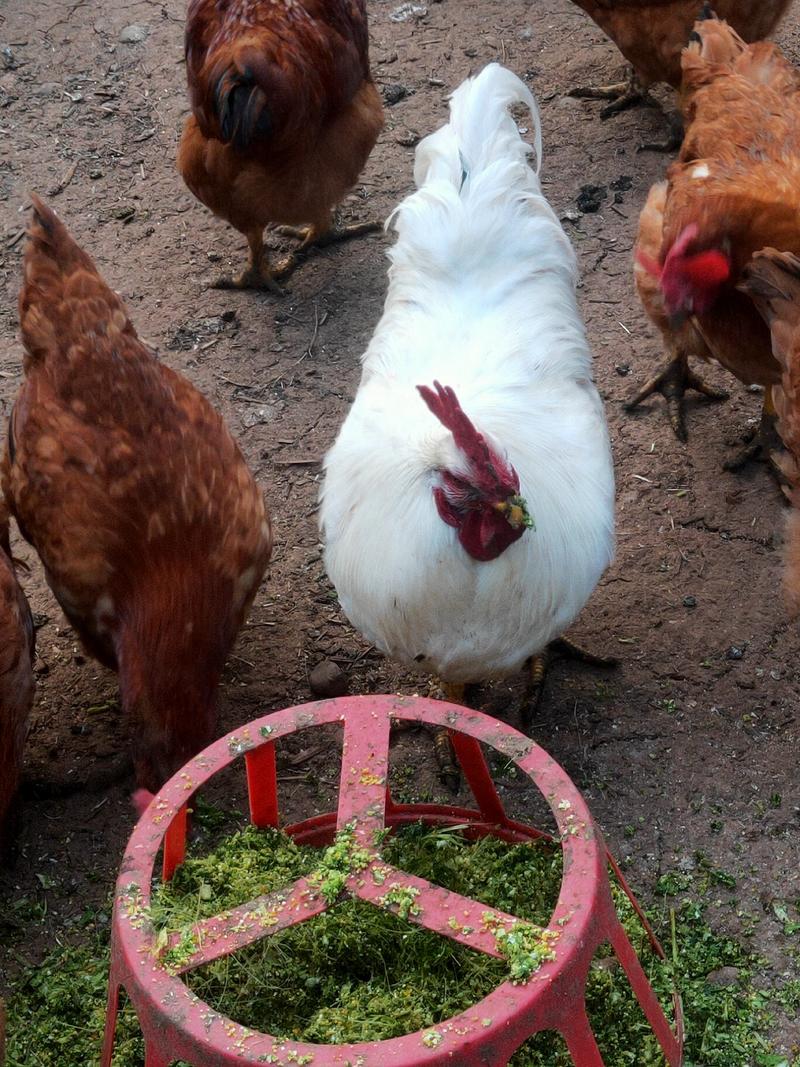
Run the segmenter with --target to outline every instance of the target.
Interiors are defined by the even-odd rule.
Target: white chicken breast
[[[517,76],[494,63],[453,93],[449,123],[418,144],[415,165],[417,191],[403,201],[390,220],[399,237],[391,252],[386,308],[364,357],[361,382],[353,404],[326,461],[320,513],[327,569],[348,619],[385,655],[454,684],[500,677],[517,670],[569,626],[586,602],[613,556],[613,470],[603,406],[592,379],[591,356],[575,297],[577,269],[573,248],[543,194],[538,177],[541,148],[540,121],[533,95]],[[533,118],[536,172],[508,107],[517,102],[527,105]]]

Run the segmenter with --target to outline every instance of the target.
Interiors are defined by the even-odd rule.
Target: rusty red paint
[[[542,749],[510,727],[477,712],[421,697],[361,696],[319,702],[275,712],[215,742],[166,783],[136,825],[126,850],[117,884],[112,931],[112,955],[106,1035],[101,1067],[110,1067],[119,988],[124,987],[136,1009],[145,1038],[147,1067],[165,1067],[179,1057],[200,1067],[261,1063],[375,1067],[500,1067],[531,1034],[546,1029],[560,1030],[577,1067],[604,1067],[585,1012],[584,987],[591,960],[600,944],[610,941],[671,1067],[682,1063],[682,1021],[676,998],[676,1030],[672,1031],[616,915],[611,897],[605,846],[582,797],[560,767]],[[481,750],[481,741],[500,751],[532,779],[547,801],[558,826],[565,871],[557,903],[546,930],[554,954],[526,984],[505,983],[472,1008],[432,1028],[387,1041],[333,1046],[281,1040],[234,1023],[202,1002],[162,964],[149,914],[150,889],[156,855],[164,843],[166,876],[171,875],[185,848],[185,806],[194,790],[244,754],[253,822],[275,826],[279,814],[273,742],[297,730],[324,724],[341,724],[344,738],[338,810],[285,828],[299,843],[329,844],[338,828],[354,825],[358,847],[368,854],[364,866],[347,877],[345,893],[396,911],[398,891],[414,902],[407,919],[479,951],[499,956],[495,931],[515,923],[514,917],[395,869],[380,859],[375,831],[421,819],[435,825],[464,825],[476,836],[489,833],[513,842],[549,836],[506,816]],[[475,796],[477,807],[393,803],[387,787],[389,731],[392,718],[449,727],[464,776]],[[312,877],[196,925],[198,949],[182,968],[182,973],[324,911],[327,906]],[[662,952],[646,922],[645,927],[657,951]]]

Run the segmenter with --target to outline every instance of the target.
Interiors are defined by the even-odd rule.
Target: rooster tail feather
[[[257,69],[258,62],[250,63],[244,54],[236,64],[222,64],[213,73],[210,80],[213,97],[213,109],[217,117],[221,138],[224,142],[232,144],[238,151],[245,151],[255,143],[267,140],[273,131],[273,120],[268,104],[266,93]]]
[[[518,129],[508,110],[511,105],[521,103],[529,109],[533,120],[534,170],[538,175],[542,154],[542,139],[540,118],[533,94],[520,78],[496,62],[487,66],[476,76],[465,81],[453,94],[450,101],[450,119],[448,124],[423,140],[416,150],[414,177],[418,188],[433,178],[447,177],[457,189],[461,190],[471,177],[485,170],[498,160],[516,159],[527,164],[531,149],[521,137]]]

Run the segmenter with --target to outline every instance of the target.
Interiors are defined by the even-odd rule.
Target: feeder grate
[[[186,764],[157,794],[131,834],[117,882],[113,916],[107,1021],[101,1067],[111,1067],[120,988],[124,988],[136,1011],[145,1041],[145,1067],[167,1067],[179,1058],[197,1067],[255,1064],[380,1067],[501,1067],[532,1034],[551,1029],[560,1032],[576,1067],[605,1067],[585,1010],[585,984],[593,956],[601,943],[610,942],[670,1067],[681,1067],[682,1023],[679,998],[675,998],[676,1029],[670,1027],[616,913],[611,896],[606,848],[580,793],[553,759],[526,736],[481,713],[432,699],[364,695],[317,702],[275,712],[223,737]],[[252,823],[277,828],[279,815],[274,741],[297,731],[327,724],[342,724],[344,733],[338,810],[284,828],[300,844],[330,845],[336,832],[349,828],[362,861],[346,880],[344,893],[380,908],[393,909],[387,887],[411,891],[415,905],[408,920],[479,952],[500,958],[500,939],[519,922],[515,917],[391,867],[379,856],[375,832],[418,821],[441,826],[466,825],[472,835],[490,834],[515,843],[549,836],[506,815],[480,747],[482,742],[501,753],[531,779],[547,801],[557,823],[563,855],[563,876],[559,897],[549,923],[540,936],[550,955],[526,983],[505,982],[473,1007],[426,1030],[379,1042],[323,1045],[281,1039],[249,1029],[215,1011],[187,989],[179,975],[323,912],[329,907],[316,885],[307,878],[193,926],[197,950],[174,974],[159,961],[168,945],[158,945],[149,912],[154,863],[163,844],[162,878],[169,879],[185,856],[187,802],[214,774],[244,756]],[[422,804],[394,804],[387,788],[390,726],[395,719],[446,727],[478,808]],[[657,952],[664,955],[638,905],[611,861]]]

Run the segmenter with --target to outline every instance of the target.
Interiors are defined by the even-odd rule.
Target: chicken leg
[[[259,289],[269,291],[276,295],[284,295],[284,291],[277,282],[276,277],[279,273],[279,268],[270,271],[268,255],[265,249],[263,237],[263,230],[257,229],[247,234],[250,256],[249,266],[238,277],[228,277],[224,276],[216,280],[211,287],[218,289]]]
[[[433,742],[434,752],[439,769],[439,777],[443,784],[454,794],[458,793],[460,785],[461,776],[448,730],[443,727],[431,727]],[[455,684],[445,683],[438,683],[445,701],[460,705],[464,705],[466,686],[462,683]]]
[[[342,226],[329,220],[327,225],[312,225],[304,227],[278,226],[273,232],[298,239],[302,242],[297,249],[284,257],[276,267],[276,277],[286,277],[296,269],[306,252],[313,248],[323,248],[335,243],[382,230],[382,222],[365,222]]]
[[[593,87],[576,87],[568,91],[568,96],[576,98],[599,99],[606,99],[612,101],[600,111],[600,116],[603,120],[639,104],[645,104],[649,106],[659,106],[649,94],[646,88],[635,71],[632,67],[626,81],[605,86]]]
[[[781,466],[780,457],[785,450],[778,431],[777,418],[771,387],[766,387],[759,426],[749,443],[722,465],[725,470],[731,472],[738,472],[754,460],[763,459],[767,464],[781,487],[787,483]]]
[[[616,657],[603,657],[587,651],[566,638],[562,637],[549,643],[542,652],[531,657],[528,687],[521,708],[521,718],[523,730],[529,734],[534,715],[541,703],[546,672],[549,664],[554,656],[576,660],[591,665],[606,668],[615,668],[619,662]]]
[[[624,409],[629,412],[633,410],[653,393],[658,392],[665,398],[670,423],[676,435],[682,442],[686,442],[687,434],[683,402],[685,393],[690,387],[713,401],[727,400],[728,393],[712,388],[690,369],[686,352],[676,348],[671,358],[639,390],[631,399],[624,404]]]

